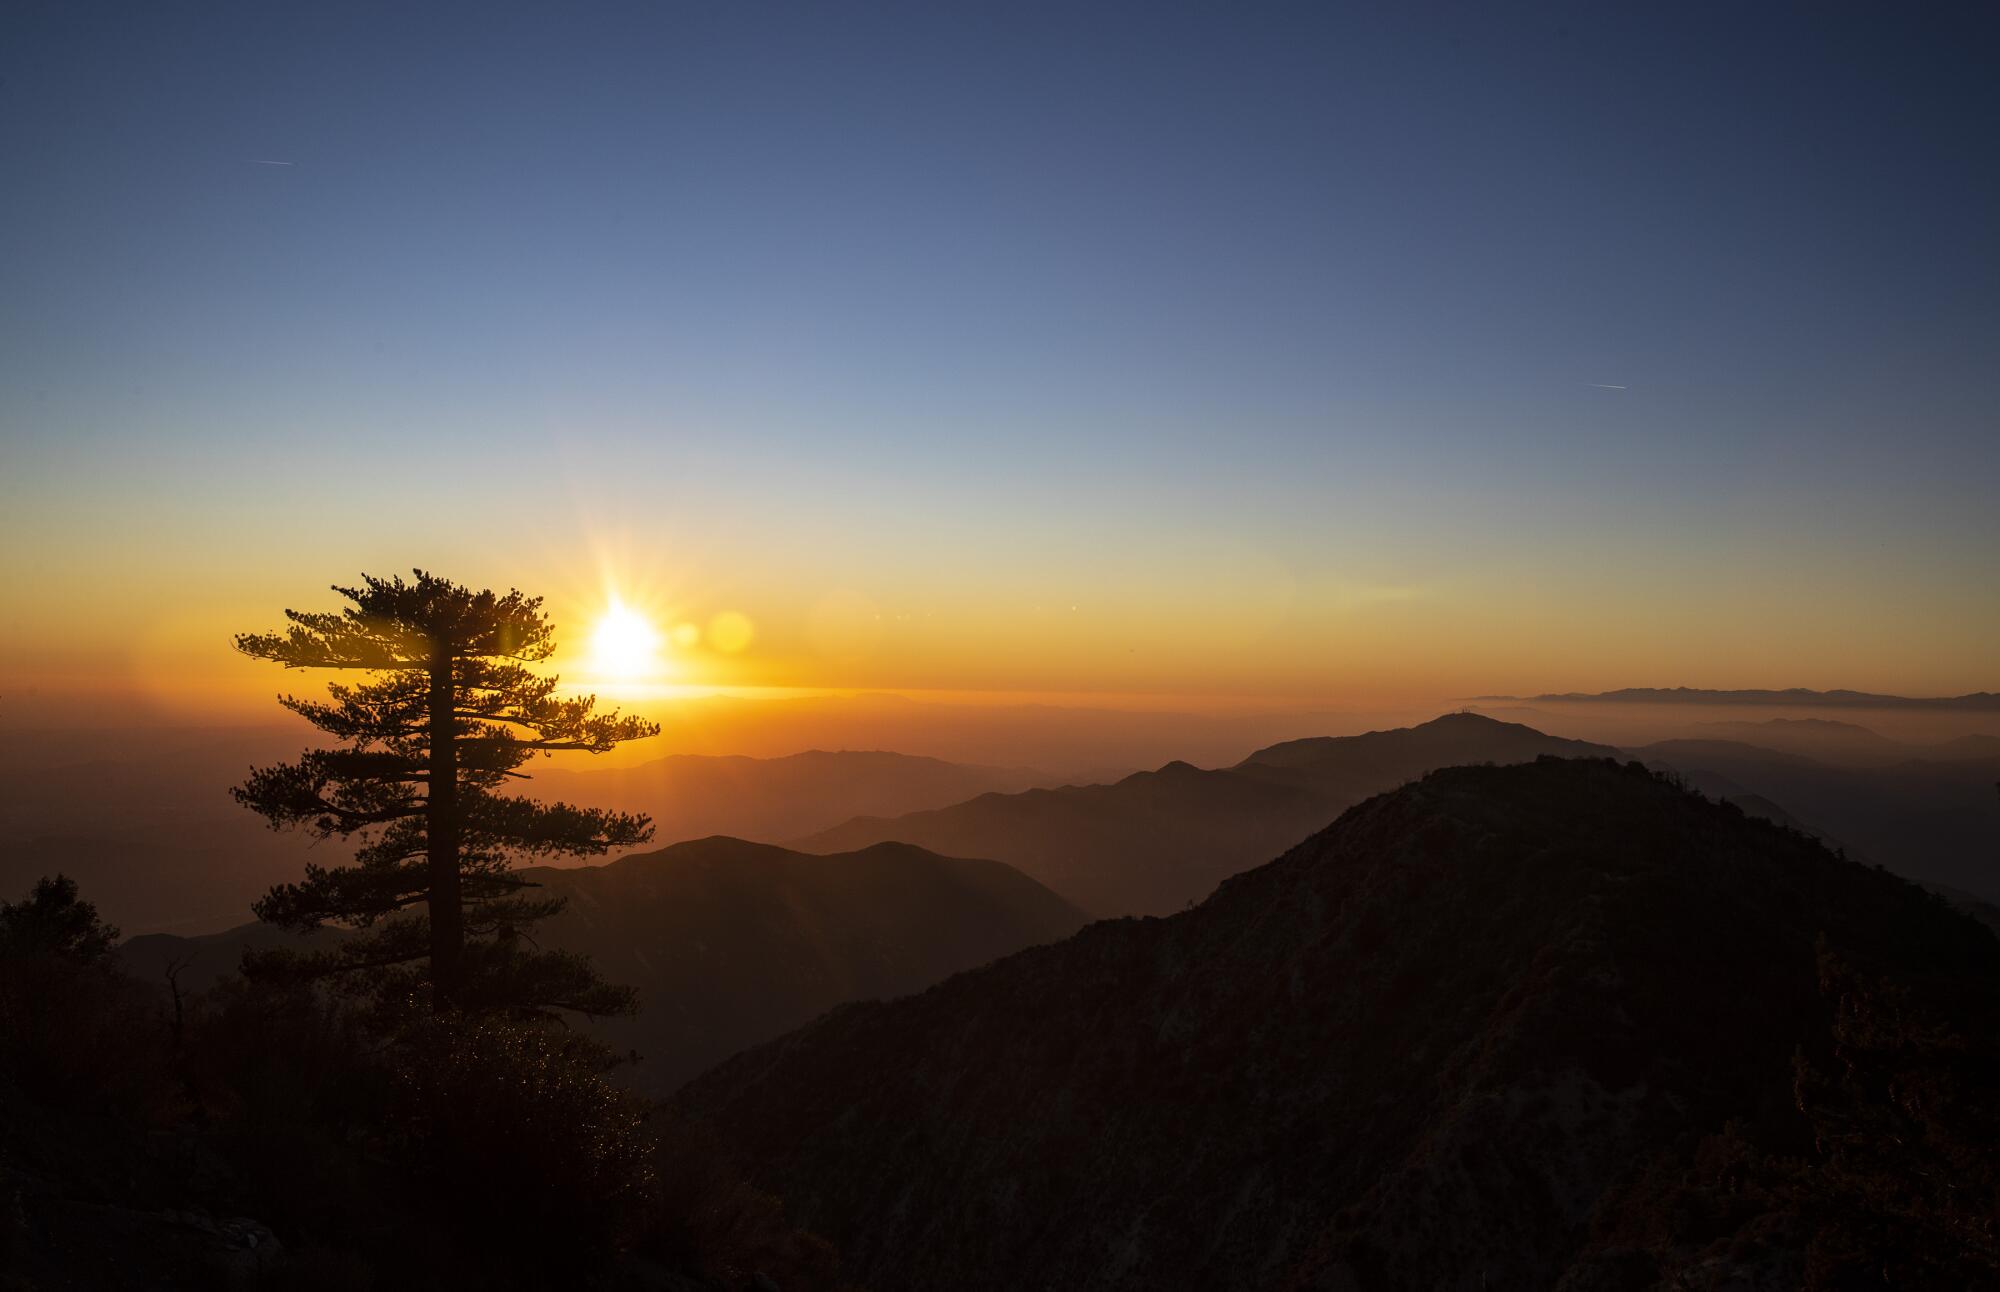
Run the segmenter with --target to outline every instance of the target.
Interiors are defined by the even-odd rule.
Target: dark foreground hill
[[[1223,879],[1276,854],[1362,799],[1449,764],[1522,762],[1542,755],[1583,756],[1611,754],[1605,747],[1545,735],[1528,727],[1461,712],[1410,728],[1285,742],[1259,751],[1230,769],[1199,769],[1179,761],[1110,784],[985,795],[954,806],[891,818],[863,817],[794,844],[811,852],[837,852],[895,839],[951,855],[991,857],[1011,863],[1095,915],[1166,914],[1204,897]]]
[[[1276,861],[1228,881],[1202,906],[1166,920],[1116,920],[952,979],[912,999],[848,1007],[706,1074],[682,1090],[676,1106],[712,1125],[794,1218],[842,1245],[852,1277],[882,1292],[921,1287],[1317,1288],[1994,1287],[2000,1259],[1993,1232],[2000,1119],[2000,940],[1911,884],[1832,855],[1814,840],[1693,795],[1635,765],[1551,759],[1516,767],[1453,768],[1365,803]]]
[[[840,856],[810,856],[767,845],[717,836],[593,867],[524,872],[569,902],[567,909],[535,930],[540,944],[588,954],[607,979],[639,990],[640,1014],[594,1025],[606,1041],[644,1056],[631,1079],[647,1089],[665,1090],[745,1046],[774,1037],[845,1001],[908,995],[963,969],[1075,932],[1085,917],[1054,894],[1004,863],[940,857],[906,845],[887,844]],[[188,962],[180,977],[183,988],[198,989],[235,969],[244,947],[278,945],[289,936],[255,924],[198,940],[156,935],[130,939],[119,952],[134,975],[158,983],[174,961]]]

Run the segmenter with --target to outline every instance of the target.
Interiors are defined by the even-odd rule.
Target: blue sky
[[[2000,93],[1990,6],[857,5],[657,4],[614,6],[10,6],[0,28],[0,417],[17,576],[151,553],[218,601],[243,528],[318,577],[416,548],[469,562],[527,550],[506,519],[533,518],[538,543],[572,548],[603,527],[729,567],[769,620],[832,576],[883,600],[956,582],[1023,590],[1065,564],[1157,588],[1164,615],[1187,545],[1247,544],[1298,591],[1274,632],[1341,633],[1333,588],[1436,590],[1477,626],[1495,585],[1562,610],[1557,628],[1625,614],[1607,672],[1655,614],[1722,622],[1774,587],[1777,622],[1727,624],[1613,683],[1723,682],[1708,646],[1766,633],[1749,685],[1792,684],[1779,665],[1827,625],[1893,613],[1828,684],[1968,683],[1999,619],[1990,558],[2000,547],[2000,432],[1990,391],[2000,340]],[[25,655],[65,610],[35,595],[3,648]],[[1236,686],[1260,667],[1248,648],[1182,670],[1221,669]],[[1514,690],[1535,645],[1523,636],[1490,686]]]

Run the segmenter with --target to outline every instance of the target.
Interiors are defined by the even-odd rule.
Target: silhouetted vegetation
[[[638,1051],[644,1061],[619,1070],[619,1083],[660,1095],[746,1046],[774,1038],[849,1000],[906,995],[1015,950],[1064,938],[1085,923],[1080,911],[1001,862],[941,858],[904,845],[885,844],[854,854],[820,857],[718,836],[628,855],[604,865],[531,871],[547,893],[568,898],[569,907],[536,929],[541,946],[584,954],[601,973],[638,991],[643,1007],[634,1015],[588,1020],[583,1029],[618,1051]],[[184,983],[202,987],[233,971],[246,946],[282,937],[266,925],[253,924],[199,939],[150,935],[123,943],[117,956],[133,972],[156,982],[176,962],[185,962]]]
[[[180,1028],[158,987],[126,977],[104,953],[106,930],[68,883],[51,879],[25,902],[0,905],[0,1289],[271,1287],[352,1292],[409,1288],[764,1288],[773,1277],[787,1290],[837,1287],[837,1261],[827,1245],[790,1229],[778,1201],[741,1183],[707,1140],[678,1129],[644,1101],[607,1081],[605,1052],[582,1036],[541,1019],[458,1013],[415,1017],[385,1041],[376,1016],[318,983],[227,980],[184,1004]]]
[[[289,633],[238,638],[242,651],[289,666],[358,669],[370,680],[330,687],[330,701],[280,701],[344,744],[254,772],[235,796],[275,825],[360,842],[352,865],[317,867],[257,903],[259,917],[299,933],[330,923],[361,931],[325,951],[246,953],[243,973],[197,995],[182,990],[177,959],[156,985],[127,977],[110,951],[118,935],[61,875],[0,906],[0,1273],[13,1288],[254,1285],[340,1289],[499,1287],[747,1286],[777,1267],[801,1287],[832,1286],[836,1264],[828,1248],[790,1232],[775,1201],[742,1187],[685,1141],[668,1157],[654,1108],[606,1077],[616,1062],[605,1045],[564,1025],[561,1015],[629,1011],[634,994],[602,982],[586,956],[532,945],[525,931],[563,908],[513,868],[516,857],[596,854],[650,837],[647,818],[500,793],[538,753],[605,750],[658,729],[640,720],[594,714],[593,698],[558,698],[555,680],[527,671],[553,649],[553,631],[534,598],[470,591],[419,572],[415,581],[366,579],[344,614],[292,613]],[[692,1174],[706,1180],[698,1197],[677,1185]]]
[[[38,880],[28,898],[19,902],[0,902],[0,954],[11,958],[46,955],[85,964],[97,961],[107,954],[120,936],[118,928],[103,923],[94,904],[80,899],[76,883],[62,874]]]
[[[512,871],[519,856],[591,855],[651,838],[650,821],[642,815],[535,801],[497,791],[530,759],[557,751],[606,752],[619,743],[657,734],[656,723],[594,712],[595,698],[558,698],[558,679],[526,668],[554,652],[554,629],[535,598],[467,589],[418,570],[413,583],[365,576],[361,587],[334,589],[354,604],[338,614],[287,610],[288,632],[238,636],[238,650],[288,667],[351,670],[371,675],[358,685],[331,684],[329,702],[282,696],[279,703],[345,743],[342,748],[308,751],[296,762],[257,769],[234,796],[279,828],[303,828],[317,837],[361,838],[352,866],[308,867],[305,881],[276,887],[254,908],[261,919],[304,932],[329,921],[369,931],[316,956],[274,951],[246,964],[246,971],[268,977],[369,973],[376,1004],[388,1010],[426,998],[433,1010],[623,1013],[634,1005],[630,992],[605,985],[579,957],[530,949],[519,936],[562,904],[524,894],[532,885]]]
[[[1111,920],[896,1001],[852,1004],[707,1072],[662,1107],[634,1095],[607,1048],[522,1001],[502,937],[470,939],[450,1007],[433,1010],[421,959],[349,974],[265,973],[180,992],[172,956],[135,981],[93,906],[61,875],[0,906],[0,1292],[126,1287],[754,1289],[838,1289],[846,1267],[878,1286],[1455,1286],[1471,1272],[1496,1287],[2000,1287],[2000,940],[1936,896],[1634,763],[1543,758],[1529,764],[1448,769],[1361,804],[1278,860],[1227,880],[1206,903],[1166,920]],[[831,863],[713,839],[690,849],[729,869]],[[900,846],[870,855],[914,875],[938,869]],[[1278,770],[1322,751],[1278,746]],[[637,946],[645,921],[605,925]]]
[[[135,1071],[167,1037],[152,1028],[153,994],[120,974],[106,955],[118,931],[102,922],[92,903],[80,899],[75,882],[60,875],[40,880],[23,901],[0,903],[0,1081],[59,1109],[104,1101],[131,1107],[145,1100],[144,1080]]]

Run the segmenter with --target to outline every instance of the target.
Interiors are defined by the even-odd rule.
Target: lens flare
[[[709,643],[715,650],[729,654],[739,653],[748,648],[755,636],[755,626],[748,616],[736,611],[723,611],[714,616],[709,625],[707,635]]]

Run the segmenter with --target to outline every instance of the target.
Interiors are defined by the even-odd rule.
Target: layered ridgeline
[[[1270,858],[1363,799],[1444,766],[1477,763],[1517,763],[1544,755],[1595,756],[1614,752],[1605,747],[1549,736],[1525,726],[1460,712],[1411,728],[1285,742],[1259,751],[1231,768],[1201,770],[1180,761],[1109,784],[987,795],[954,806],[891,818],[861,817],[792,844],[811,852],[839,852],[894,838],[949,855],[990,857],[1009,862],[1095,915],[1166,914],[1207,896],[1222,879]]]
[[[1023,874],[999,862],[941,857],[907,845],[886,844],[839,856],[814,856],[719,836],[581,869],[536,868],[521,872],[569,905],[535,930],[539,944],[589,955],[605,979],[638,989],[640,1013],[593,1024],[608,1043],[639,1051],[644,1061],[629,1071],[632,1084],[662,1092],[745,1046],[774,1037],[843,1002],[907,995],[962,970],[1072,933],[1085,921],[1081,912]],[[118,949],[128,969],[142,978],[163,983],[171,967],[181,988],[198,991],[235,970],[244,948],[308,944],[335,931],[298,938],[260,923],[202,938],[150,935],[130,939]]]
[[[689,1083],[676,1105],[714,1128],[795,1219],[841,1245],[851,1277],[869,1287],[1430,1288],[1724,1286],[1994,1286],[2000,1260],[1991,1232],[2000,1130],[2000,940],[1913,885],[1830,853],[1814,840],[1694,795],[1634,764],[1550,759],[1523,766],[1453,768],[1365,803],[1279,859],[1226,882],[1200,907],[1168,919],[1111,921],[950,980],[912,999],[846,1007]]]
[[[1817,758],[1734,740],[1688,739],[1662,741],[1629,751],[1652,766],[1672,770],[1709,795],[1738,801],[1747,811],[1780,819],[1793,818],[1854,856],[1924,883],[1963,890],[1990,902],[2000,901],[2000,869],[1994,864],[2000,849],[2000,758],[1987,737],[1973,737],[1930,748],[1923,755],[1867,766],[1837,766]]]
[[[1710,722],[1696,724],[1692,740],[1739,742],[1782,753],[1799,754],[1828,764],[1859,767],[1877,767],[1913,762],[1947,763],[2000,756],[2000,737],[1973,733],[1939,741],[1915,742],[1891,738],[1859,724],[1819,718],[1775,718],[1762,721]]]
[[[679,754],[623,768],[535,768],[533,790],[540,796],[646,813],[654,819],[658,837],[671,841],[725,835],[768,841],[782,841],[860,814],[892,815],[949,805],[983,793],[1013,792],[1056,783],[1053,777],[1028,769],[975,765],[885,751],[811,750],[776,758]]]
[[[327,860],[304,835],[274,832],[227,796],[248,765],[297,754],[299,737],[292,731],[256,729],[205,735],[190,733],[107,742],[87,760],[10,768],[0,779],[0,826],[9,844],[0,850],[0,892],[22,892],[40,876],[60,871],[73,877],[109,917],[129,932],[201,933],[229,927],[246,917],[250,903],[274,884],[295,878],[304,862]],[[658,839],[669,842],[721,834],[775,841],[827,827],[861,812],[893,814],[946,805],[986,792],[1019,790],[1047,780],[1031,770],[965,765],[884,751],[813,751],[780,758],[674,756],[624,768],[562,768],[543,761],[528,768],[532,796],[652,815]]]
[[[1598,693],[1549,693],[1527,697],[1503,696],[1474,697],[1481,701],[1525,700],[1533,702],[1582,704],[1735,705],[1763,708],[1826,708],[1945,711],[2000,712],[2000,693],[1980,692],[1941,697],[1912,697],[1838,689],[1821,691],[1804,688],[1729,690],[1678,687],[1670,688],[1630,688]]]

